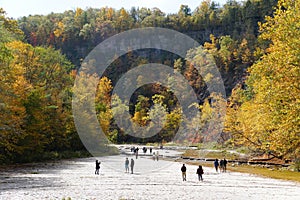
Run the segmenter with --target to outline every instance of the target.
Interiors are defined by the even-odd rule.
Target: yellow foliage
[[[62,36],[62,35],[64,31],[64,26],[63,22],[59,21],[56,25],[57,28],[55,29],[53,33],[54,33],[55,37],[57,37],[57,38],[61,36]]]
[[[83,11],[81,8],[76,8],[75,17],[76,18],[80,17],[82,15]]]
[[[226,120],[226,129],[234,134],[233,136],[237,143],[249,146],[265,152],[270,152],[274,155],[288,157],[299,157],[300,147],[300,119],[299,115],[300,111],[300,90],[299,86],[300,80],[300,39],[300,31],[299,27],[300,11],[300,0],[280,0],[278,3],[279,6],[275,13],[274,17],[266,17],[266,23],[260,25],[262,33],[260,38],[271,40],[272,43],[267,50],[268,54],[263,55],[260,61],[255,64],[249,69],[250,75],[246,80],[247,89],[243,91],[239,90],[241,95],[234,93],[230,100],[240,99],[241,105],[232,106],[229,110]]]

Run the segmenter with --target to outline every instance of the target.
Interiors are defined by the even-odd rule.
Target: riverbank
[[[90,153],[90,152],[84,149],[80,150],[72,151],[71,150],[61,151],[54,151],[44,152],[31,158],[26,158],[25,156],[18,158],[20,159],[15,159],[15,161],[9,160],[1,160],[0,164],[0,168],[12,166],[17,165],[29,165],[32,163],[38,163],[45,162],[58,161],[66,159],[85,158],[94,156]],[[105,151],[101,152],[100,155],[103,156],[115,155],[119,154],[119,152],[117,148],[113,145],[107,145]]]
[[[220,151],[212,150],[204,153],[199,150],[193,149],[188,149],[183,152],[182,156],[175,161],[181,162],[185,162],[194,165],[198,165],[200,164],[204,166],[208,166],[213,167],[213,160],[216,158],[221,159],[225,158],[229,161],[227,167],[228,170],[234,172],[246,173],[253,174],[265,177],[277,179],[295,181],[300,183],[300,172],[291,170],[291,165],[283,162],[275,161],[264,162],[260,161],[254,161],[246,154],[241,154],[237,152],[233,151],[232,152],[224,150]],[[199,155],[205,155],[205,158],[200,158]]]
[[[256,165],[238,164],[234,165],[230,164],[227,167],[227,171],[244,173],[256,175],[268,178],[272,178],[276,179],[294,181],[300,183],[300,173],[291,171],[281,168],[273,168]],[[172,161],[183,163],[181,162],[187,163],[193,165],[201,165],[207,167],[213,167],[213,162],[191,160],[179,158],[179,159],[174,160]],[[171,160],[173,159],[169,159],[167,160]]]

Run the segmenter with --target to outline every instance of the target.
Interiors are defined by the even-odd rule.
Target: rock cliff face
[[[189,36],[198,42],[202,45],[204,44],[204,42],[210,41],[210,36],[211,34],[217,37],[225,34],[221,27],[219,28],[209,28],[201,30],[195,31],[184,31],[183,33]]]

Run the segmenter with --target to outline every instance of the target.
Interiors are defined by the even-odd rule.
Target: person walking
[[[134,150],[137,150],[135,151],[136,159],[138,159],[138,154],[139,148],[138,147]]]
[[[224,172],[224,163],[222,159],[221,159],[219,163],[220,165],[219,166],[219,170],[220,172]]]
[[[147,150],[147,148],[145,147],[143,147],[143,153],[146,154]]]
[[[218,171],[219,163],[217,158],[216,160],[215,158],[214,165],[214,166],[216,170],[217,173]]]
[[[187,171],[185,164],[183,164],[183,166],[181,168],[182,175],[183,181],[186,181],[186,169]]]
[[[223,172],[226,172],[227,168],[227,162],[228,162],[224,157],[223,162]]]
[[[131,159],[131,163],[130,164],[131,170],[131,174],[133,174],[134,165],[134,161],[132,157]]]
[[[125,160],[125,167],[126,173],[129,173],[129,161],[127,157]]]
[[[97,160],[96,161],[96,167],[95,174],[99,175],[99,171],[101,162]]]
[[[201,181],[199,180],[203,181],[203,177],[202,176],[204,173],[203,169],[201,165],[200,164],[197,170],[196,174],[198,174],[198,180]]]

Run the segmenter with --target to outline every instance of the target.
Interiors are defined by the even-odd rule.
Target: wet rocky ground
[[[248,174],[232,172],[218,173],[212,168],[204,167],[204,181],[199,183],[196,173],[197,166],[187,165],[187,181],[183,183],[180,170],[182,163],[163,160],[154,161],[148,151],[144,156],[141,152],[137,160],[128,149],[122,149],[123,154],[116,156],[112,156],[93,158],[76,159],[53,162],[23,165],[0,169],[0,199],[61,199],[70,197],[72,199],[99,199],[103,200],[114,199],[124,200],[127,199],[133,200],[147,199],[151,200],[162,199],[176,199],[180,200],[191,199],[255,199],[299,199],[300,195],[300,184],[293,182],[260,177]],[[124,162],[126,157],[135,159],[134,174],[125,173]],[[160,157],[176,155],[176,151],[168,150],[154,150],[159,152]],[[96,159],[101,161],[100,175],[95,175],[94,172]]]

